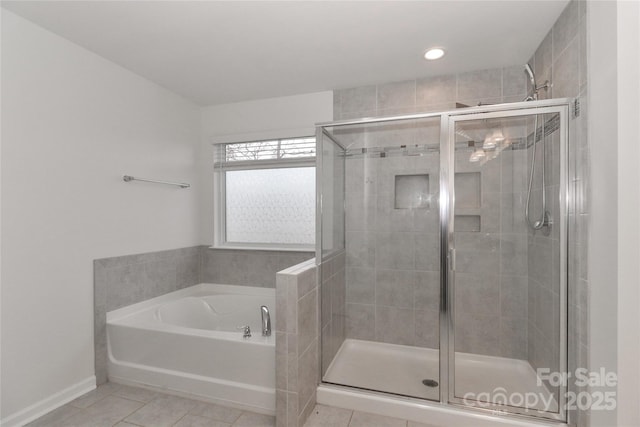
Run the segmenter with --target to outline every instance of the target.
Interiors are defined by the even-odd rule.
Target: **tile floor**
[[[321,405],[317,405],[304,427],[439,427],[431,424],[426,424],[400,419],[381,416],[362,412],[354,411]]]
[[[144,389],[111,383],[107,383],[30,423],[27,427],[172,427],[275,427],[275,417],[269,416],[156,392]]]
[[[28,427],[253,427],[275,427],[275,417],[240,410],[228,407],[170,395],[144,389],[111,383],[107,383],[90,392],[28,424]],[[304,427],[436,427],[430,425],[326,406],[317,405]]]

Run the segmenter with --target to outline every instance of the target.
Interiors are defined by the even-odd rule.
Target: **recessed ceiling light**
[[[435,60],[440,58],[444,56],[445,52],[444,49],[440,48],[429,48],[424,54],[424,58],[428,60]]]

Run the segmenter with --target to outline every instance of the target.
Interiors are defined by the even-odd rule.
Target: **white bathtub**
[[[107,313],[108,374],[110,381],[133,385],[143,385],[204,398],[211,401],[268,414],[275,415],[275,332],[270,337],[262,337],[260,307],[265,304],[270,310],[272,331],[275,330],[275,289],[211,284],[200,284]],[[243,332],[236,327],[245,325],[251,326],[252,338],[243,338]]]

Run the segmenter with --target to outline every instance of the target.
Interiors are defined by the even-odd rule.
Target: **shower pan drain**
[[[432,387],[437,387],[439,383],[437,381],[430,379],[425,379],[421,381],[425,386]]]

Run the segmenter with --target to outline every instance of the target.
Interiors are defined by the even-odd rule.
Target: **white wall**
[[[591,218],[589,244],[589,275],[591,287],[590,310],[590,347],[589,358],[591,370],[604,368],[608,371],[617,372],[618,320],[616,315],[618,311],[617,302],[619,288],[618,275],[618,223],[617,168],[619,147],[617,131],[617,78],[616,74],[618,57],[616,53],[616,2],[591,1],[587,10],[588,37],[589,119],[588,129],[590,153],[591,183]],[[591,410],[591,426],[617,426],[617,411]],[[593,388],[593,393],[605,390]]]
[[[200,111],[197,106],[138,76],[3,9],[2,16],[2,280],[1,419],[6,419],[68,387],[91,378],[93,374],[93,259],[112,256],[190,246],[199,244],[197,184],[189,190],[143,183],[124,183],[120,178],[124,174],[197,183],[197,152],[200,139]]]
[[[617,32],[618,62],[617,76],[618,82],[618,134],[619,142],[618,165],[618,266],[619,282],[618,305],[618,373],[619,377],[618,396],[618,425],[623,426],[640,426],[640,334],[640,262],[640,222],[640,167],[640,147],[638,140],[640,133],[640,65],[640,2],[618,2],[617,18],[618,22]]]
[[[311,135],[315,134],[314,123],[333,120],[333,91],[322,92],[212,106],[202,109],[202,141],[200,155],[200,167],[202,214],[201,220],[202,244],[213,244],[213,239],[213,141],[224,142],[293,136]]]
[[[591,411],[591,426],[640,426],[640,410],[638,404],[640,397],[640,294],[638,287],[640,280],[640,228],[638,221],[640,214],[640,149],[638,145],[640,106],[640,5],[636,2],[608,2],[590,1],[589,6],[589,95],[592,201],[593,209],[589,259],[592,288],[590,314],[591,341],[590,362],[593,371],[603,367],[618,374],[617,411]]]

